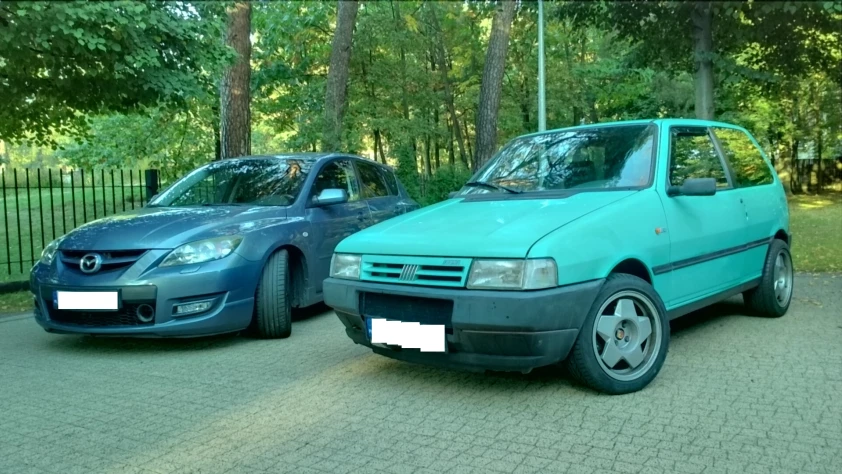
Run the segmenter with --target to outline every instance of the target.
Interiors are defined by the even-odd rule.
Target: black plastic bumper
[[[347,335],[357,343],[372,348],[375,353],[411,362],[479,370],[522,371],[556,363],[566,358],[604,280],[596,280],[547,290],[533,291],[486,291],[383,284],[330,278],[324,282],[324,297],[326,304],[332,307],[345,326]],[[414,310],[426,301],[435,302],[431,307],[449,309],[452,302],[452,313],[435,317],[435,324],[445,323],[446,331],[446,353],[421,352],[416,349],[403,349],[398,346],[372,345],[366,336],[364,317],[370,317],[427,322],[417,318]],[[378,314],[366,314],[366,302],[369,295],[399,303],[403,300],[407,303],[394,305],[396,314],[383,314],[383,304],[378,308]]]

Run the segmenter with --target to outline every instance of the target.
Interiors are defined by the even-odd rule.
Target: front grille
[[[395,256],[376,256],[364,255],[362,259],[362,280],[392,283],[437,286],[463,287],[470,267],[471,260],[458,258],[405,257]]]
[[[93,253],[98,254],[102,257],[102,263],[100,272],[114,270],[130,266],[143,256],[148,250],[123,250],[101,251],[67,250],[60,250],[60,255],[61,261],[70,268],[80,272],[80,262],[83,256]]]
[[[139,304],[124,304],[120,310],[114,311],[71,311],[54,309],[53,303],[46,303],[50,308],[48,313],[51,320],[61,324],[91,327],[143,326],[154,324],[154,320],[147,323],[142,322],[137,318],[136,313]],[[154,303],[150,305],[154,308]]]
[[[360,308],[363,315],[370,318],[380,318],[425,324],[442,325],[450,328],[454,302],[450,300],[402,296],[387,294],[360,292]]]

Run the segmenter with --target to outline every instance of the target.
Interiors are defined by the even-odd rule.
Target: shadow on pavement
[[[306,320],[319,315],[323,314],[327,312],[332,312],[333,310],[329,307],[323,303],[319,303],[312,306],[307,307],[303,308],[299,308],[293,309],[292,314],[292,318],[293,322],[298,321]]]
[[[138,338],[114,336],[68,335],[55,335],[48,343],[51,347],[60,350],[88,351],[92,352],[115,351],[146,353],[203,351],[227,348],[243,344],[263,340],[253,336],[247,331],[211,336],[179,338],[166,338],[142,337]],[[307,308],[294,309],[292,316],[293,322],[309,320],[332,310],[323,304],[318,304]]]
[[[722,318],[731,316],[750,317],[746,315],[747,311],[742,301],[741,297],[736,297],[701,309],[678,318],[670,322],[671,336],[691,334],[695,330],[703,328],[711,324],[721,323]]]
[[[77,353],[89,352],[95,355],[104,351],[121,352],[148,353],[202,351],[222,349],[249,342],[252,338],[244,337],[239,337],[237,333],[232,334],[194,338],[136,338],[92,336],[56,335],[48,340],[48,345],[52,348],[60,350],[71,350]]]

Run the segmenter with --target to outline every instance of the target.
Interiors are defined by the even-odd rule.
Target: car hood
[[[287,221],[287,211],[285,207],[218,206],[220,207],[192,207],[144,208],[115,215],[93,221],[77,228],[62,238],[59,248],[69,250],[119,250],[142,249],[171,249],[187,242],[223,235],[242,234],[273,224]]]
[[[340,252],[367,254],[466,257],[495,257],[524,258],[533,244],[549,233],[585,215],[626,197],[638,191],[610,191],[606,192],[582,192],[563,198],[538,199],[515,197],[491,200],[452,199],[384,222],[357,233],[343,240],[336,249]]]

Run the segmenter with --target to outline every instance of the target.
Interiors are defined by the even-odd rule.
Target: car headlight
[[[227,236],[223,237],[212,238],[185,244],[172,251],[159,266],[164,267],[200,263],[220,259],[225,257],[232,253],[242,242],[242,236]]]
[[[61,239],[57,239],[47,245],[42,251],[40,259],[40,262],[46,265],[50,265],[53,261],[58,251],[58,247]]]
[[[545,259],[507,260],[493,260],[479,259],[473,261],[468,278],[467,287],[471,289],[533,290],[554,287],[558,284],[557,266],[554,259]]]
[[[336,278],[359,280],[360,277],[361,265],[361,255],[343,254],[335,253],[332,258],[331,265],[330,276]]]

